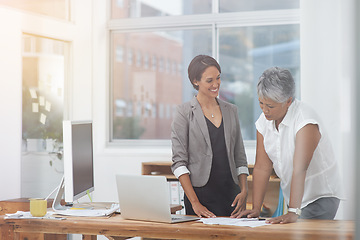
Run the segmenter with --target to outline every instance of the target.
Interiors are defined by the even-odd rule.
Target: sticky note
[[[39,102],[40,106],[44,106],[45,104],[45,97],[44,96],[40,96],[39,98]]]
[[[51,103],[48,101],[46,101],[45,108],[46,111],[50,112],[51,108]]]
[[[31,98],[36,99],[37,98],[37,94],[35,89],[29,89],[29,90],[31,97]]]
[[[44,123],[45,125],[46,121],[47,116],[45,114],[41,113],[40,116],[40,121],[43,125]]]
[[[39,112],[39,104],[37,103],[32,103],[32,112]]]

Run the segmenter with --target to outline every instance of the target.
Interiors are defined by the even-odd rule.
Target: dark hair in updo
[[[213,66],[217,68],[220,73],[221,73],[221,68],[218,62],[213,58],[207,55],[199,55],[195,57],[194,57],[192,61],[190,63],[188,67],[188,76],[191,83],[196,90],[200,89],[199,88],[198,86],[193,83],[196,81],[200,81],[202,76],[202,75],[208,67]]]

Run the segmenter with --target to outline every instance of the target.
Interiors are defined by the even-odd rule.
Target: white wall
[[[356,124],[354,122],[355,94],[354,90],[355,82],[355,39],[354,0],[301,0],[301,24],[300,28],[301,44],[301,96],[302,100],[311,104],[317,111],[322,118],[333,145],[336,157],[339,160],[343,176],[346,201],[342,201],[340,209],[336,218],[354,219],[354,213],[355,204],[354,189],[355,175],[354,168],[354,147],[353,143]]]
[[[14,14],[6,9],[0,8],[0,29],[1,33],[0,42],[0,64],[1,68],[0,75],[0,87],[1,91],[0,98],[0,120],[0,167],[0,200],[18,197],[20,196],[20,165],[21,143],[21,106],[22,102],[21,81],[21,38],[18,36],[21,35],[20,27],[21,23],[21,18],[18,14]]]

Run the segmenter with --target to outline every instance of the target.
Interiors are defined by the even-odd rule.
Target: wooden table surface
[[[123,236],[130,237],[134,237],[138,236],[148,238],[177,239],[266,239],[270,240],[289,239],[323,240],[335,239],[339,240],[350,239],[355,239],[355,223],[352,221],[304,220],[300,220],[296,223],[271,225],[253,228],[221,225],[207,225],[200,222],[189,222],[173,224],[139,221],[125,220],[118,214],[109,218],[69,217],[65,220],[33,219],[5,219],[0,215],[1,240],[14,239],[18,239],[19,232],[46,233],[70,233],[88,235]]]

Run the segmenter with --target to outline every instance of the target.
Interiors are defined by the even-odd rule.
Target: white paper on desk
[[[269,225],[269,223],[265,223],[265,220],[259,220],[256,218],[228,218],[216,217],[214,218],[201,218],[199,221],[203,222],[204,224],[227,225],[238,226],[253,227],[257,227],[267,225]]]
[[[5,219],[56,219],[61,220],[63,219],[59,218],[52,217],[52,213],[50,212],[48,212],[45,216],[41,217],[33,217],[30,212],[20,211],[15,212],[17,213],[7,214],[6,213]]]

